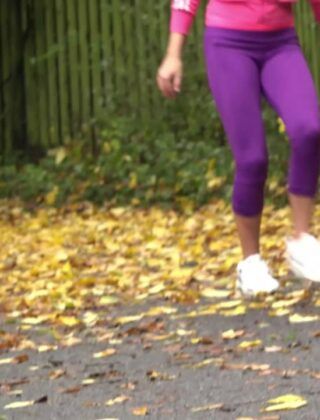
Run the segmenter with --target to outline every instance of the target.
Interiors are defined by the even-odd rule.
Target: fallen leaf
[[[301,396],[293,394],[286,394],[270,400],[268,402],[270,405],[265,408],[261,409],[261,412],[279,411],[284,410],[290,410],[297,409],[306,405],[307,405],[307,400],[305,399]]]
[[[143,406],[141,407],[137,407],[132,409],[132,413],[136,416],[144,416],[148,414],[148,408],[147,406]]]
[[[11,409],[23,408],[34,405],[35,401],[31,400],[33,401],[21,401],[8,404],[4,406],[5,411],[6,410]]]
[[[108,400],[105,404],[105,405],[110,406],[117,404],[123,403],[124,402],[130,399],[128,398],[130,397],[123,395],[121,395],[113,399]]]
[[[223,408],[224,405],[221,403],[217,403],[215,404],[210,404],[203,406],[191,408],[192,413],[193,412],[196,412],[209,411]]]
[[[116,349],[112,348],[109,348],[103,351],[94,353],[93,357],[95,358],[99,358],[108,357],[115,354],[116,353]]]
[[[244,341],[239,344],[238,345],[237,347],[241,349],[249,349],[263,345],[262,344],[262,342],[259,338],[258,340],[250,341]]]
[[[244,335],[245,333],[245,331],[243,330],[235,330],[232,329],[225,331],[221,334],[223,339],[226,340],[230,340],[238,338]]]
[[[319,316],[317,315],[305,315],[297,314],[298,313],[291,315],[289,318],[290,323],[304,323],[313,322],[319,320]]]
[[[231,296],[232,292],[233,291],[228,290],[218,289],[209,288],[205,288],[201,290],[200,294],[202,297],[211,298],[225,298]]]

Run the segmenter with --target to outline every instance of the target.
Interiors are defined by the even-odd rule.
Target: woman
[[[260,256],[259,245],[261,214],[263,210],[264,188],[267,175],[268,159],[261,109],[261,95],[265,97],[284,122],[291,146],[289,166],[288,190],[293,222],[292,236],[286,240],[287,259],[293,273],[301,278],[320,282],[320,242],[309,232],[317,188],[320,165],[320,119],[318,101],[313,80],[301,49],[294,25],[293,4],[296,0],[209,0],[206,11],[206,22],[204,36],[204,48],[209,85],[227,137],[236,164],[232,204],[244,259],[237,265],[237,288],[246,295],[275,292],[280,285],[272,275],[267,264]],[[171,11],[170,34],[167,51],[157,75],[158,87],[167,98],[174,98],[180,92],[183,73],[182,54],[184,44],[201,0],[172,0]],[[315,18],[320,23],[320,0],[310,0]]]

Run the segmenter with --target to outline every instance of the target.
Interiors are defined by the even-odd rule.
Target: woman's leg
[[[254,254],[259,253],[259,235],[261,214],[263,207],[265,181],[267,174],[268,159],[261,110],[261,94],[259,70],[255,61],[242,52],[235,49],[214,45],[208,37],[205,41],[205,54],[209,84],[229,142],[235,161],[235,171],[233,195],[232,202],[244,257]]]
[[[293,230],[292,235],[295,239],[299,239],[304,232],[309,232],[313,213],[314,207],[314,198],[313,198],[291,194],[289,192],[289,199],[292,211],[292,220]]]
[[[291,153],[289,167],[289,197],[292,209],[293,229],[294,237],[299,238],[302,233],[309,231],[318,181],[320,165],[320,119],[318,101],[316,91],[309,68],[299,46],[288,45],[266,61],[262,70],[262,83],[265,96],[278,113],[284,122],[291,144]]]
[[[251,255],[260,253],[260,235],[261,213],[257,216],[247,217],[239,215],[235,213],[235,219],[238,232],[242,249],[243,257],[246,258]]]

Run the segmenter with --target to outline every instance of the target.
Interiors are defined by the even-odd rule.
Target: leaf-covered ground
[[[93,207],[90,203],[74,204],[61,209],[43,208],[29,214],[16,202],[1,201],[0,211],[0,419],[37,419],[48,418],[57,419],[128,419],[146,416],[153,419],[171,418],[178,419],[239,419],[243,418],[286,419],[319,419],[319,400],[320,360],[319,339],[320,335],[319,318],[320,294],[318,290],[291,278],[284,259],[284,239],[290,232],[289,210],[266,207],[263,220],[262,251],[282,283],[281,291],[274,296],[252,301],[243,301],[234,291],[234,268],[240,257],[240,251],[230,208],[222,201],[217,201],[194,212],[186,206],[184,214],[155,207],[147,209]],[[320,211],[316,211],[313,232],[320,235]]]

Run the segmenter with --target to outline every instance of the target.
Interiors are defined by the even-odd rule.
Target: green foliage
[[[175,102],[176,112],[170,115],[170,105],[167,109],[168,117],[165,122],[142,126],[131,117],[116,117],[107,121],[100,121],[100,134],[97,143],[97,153],[93,156],[91,149],[91,142],[84,140],[70,141],[66,146],[51,150],[36,163],[17,164],[13,162],[0,168],[0,197],[19,197],[28,202],[60,205],[67,201],[72,202],[85,199],[100,204],[107,202],[114,205],[146,205],[154,203],[186,207],[202,205],[213,197],[223,197],[230,200],[234,166],[229,148],[227,147],[221,124],[212,104],[208,104],[208,100],[203,95],[201,100],[195,101],[192,106],[202,107],[203,112],[196,121],[190,112],[183,118],[178,119],[180,102]],[[276,117],[269,108],[265,108],[264,115],[270,153],[270,179],[272,183],[272,198],[276,198],[283,205],[285,198],[281,189],[285,184],[286,165],[288,152],[288,144],[280,133]]]

